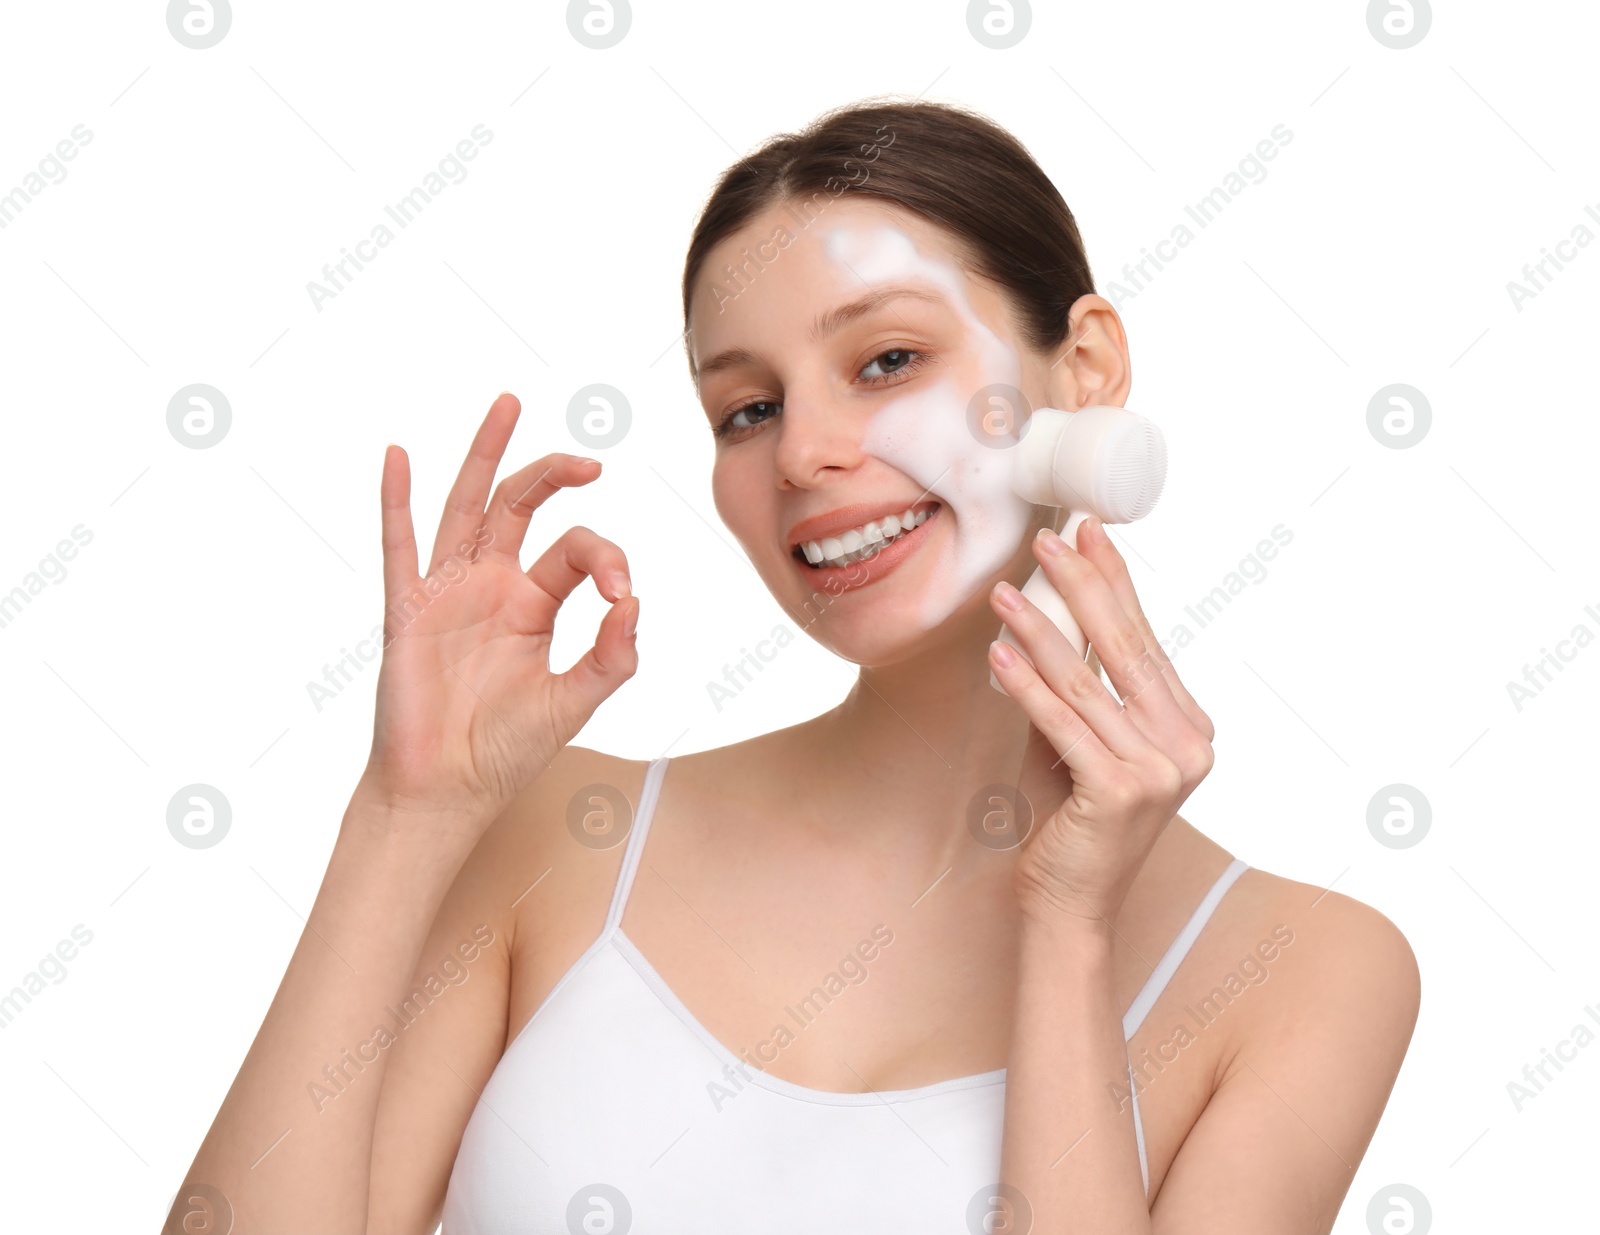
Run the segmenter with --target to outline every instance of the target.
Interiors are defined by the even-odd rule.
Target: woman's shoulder
[[[620,804],[625,799],[629,807],[637,808],[651,758],[629,758],[569,743],[553,757],[547,770],[526,788],[511,811],[521,824],[538,818],[560,829],[559,817],[570,810],[581,816],[585,809],[596,804],[589,799],[610,796]],[[765,770],[781,757],[788,730],[777,730],[718,747],[671,755],[672,781],[678,794],[691,794],[714,786],[718,797],[733,797],[748,789],[769,784]]]
[[[1233,1021],[1235,1046],[1241,1049],[1298,1038],[1313,1020],[1326,1032],[1358,1023],[1376,1032],[1389,1049],[1404,1049],[1416,1020],[1420,999],[1420,974],[1415,954],[1401,929],[1377,907],[1327,886],[1306,882],[1250,864],[1213,904],[1207,923],[1195,941],[1187,979],[1177,985],[1203,990],[1261,986],[1261,994],[1239,1002]],[[1234,862],[1236,856],[1180,818],[1163,837],[1144,877],[1130,895],[1127,941],[1149,965],[1173,939]]]
[[[633,759],[570,743],[556,752],[546,769],[523,789],[494,824],[500,846],[529,852],[576,840],[593,842],[604,838],[599,834],[618,825],[625,831],[638,801],[650,759]],[[588,844],[591,849],[611,848],[603,844]]]
[[[602,883],[612,872],[640,806],[651,758],[630,758],[569,742],[552,757],[545,771],[527,785],[495,822],[481,844],[493,850],[497,858],[521,869],[571,864],[566,859],[578,858]],[[738,792],[736,770],[750,765],[738,756],[760,738],[736,744],[672,757],[674,793],[693,796],[697,787],[716,786],[718,794]]]
[[[1421,1000],[1416,957],[1400,928],[1377,908],[1324,883],[1307,882],[1249,864],[1210,903],[1210,914],[1175,970],[1167,970],[1171,985],[1136,1030],[1129,1047],[1150,1146],[1153,1188],[1173,1206],[1188,1204],[1172,1193],[1167,1176],[1181,1156],[1190,1163],[1171,1178],[1179,1193],[1198,1199],[1206,1172],[1243,1152],[1301,1168],[1305,1179],[1324,1176],[1319,1197],[1300,1199],[1334,1212],[1349,1178],[1327,1164],[1359,1161],[1378,1123],[1412,1038]],[[1127,942],[1140,962],[1126,964],[1135,981],[1150,973],[1186,918],[1198,912],[1238,858],[1180,819],[1164,834],[1128,920]]]
[[[1397,1064],[1411,1038],[1420,1006],[1420,971],[1413,949],[1401,929],[1378,908],[1351,895],[1251,866],[1239,876],[1225,899],[1234,903],[1217,911],[1227,955],[1255,956],[1262,959],[1250,981],[1260,980],[1265,998],[1251,1000],[1235,1043],[1245,1057],[1289,1051],[1322,1050],[1337,1042],[1342,1053],[1360,1047],[1370,1061],[1379,1055]]]
[[[1195,1155],[1195,1165],[1214,1162],[1250,1143],[1305,1166],[1307,1177],[1323,1167],[1330,1151],[1347,1165],[1364,1154],[1394,1085],[1415,1030],[1420,1004],[1420,974],[1414,953],[1402,930],[1378,908],[1332,888],[1252,867],[1238,876],[1218,905],[1177,987],[1172,1016],[1148,1028],[1164,1061],[1175,1048],[1159,1034],[1175,1021],[1200,1042],[1204,1068],[1184,1109],[1182,1147]],[[1319,1203],[1331,1213],[1338,1205],[1348,1178],[1335,1171],[1325,1179]],[[1162,1180],[1179,1146],[1166,1148]]]
[[[1401,929],[1378,908],[1343,892],[1252,867],[1243,892],[1258,922],[1270,918],[1306,945],[1301,953],[1303,968],[1320,974],[1322,982],[1363,987],[1383,979],[1393,998],[1409,995],[1412,1004],[1420,984],[1415,954]]]
[[[1230,886],[1214,914],[1227,934],[1277,927],[1310,945],[1302,951],[1316,954],[1319,965],[1342,956],[1365,957],[1399,971],[1415,970],[1415,958],[1401,929],[1379,909],[1352,896],[1332,890],[1338,878],[1321,887],[1264,869],[1244,860],[1246,868]],[[1236,859],[1234,854],[1179,817],[1152,856],[1149,902],[1173,900],[1187,913],[1209,887],[1221,878]]]

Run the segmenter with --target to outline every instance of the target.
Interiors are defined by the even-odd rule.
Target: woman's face
[[[690,337],[702,404],[715,436],[714,499],[719,512],[786,613],[823,645],[856,664],[885,664],[901,660],[960,629],[997,633],[986,592],[1002,576],[1020,584],[1036,564],[1028,543],[1034,530],[1057,514],[1012,494],[1010,444],[1029,406],[1076,407],[1070,370],[1029,350],[1018,338],[1002,289],[962,268],[949,233],[916,215],[878,199],[817,197],[806,205],[772,207],[712,250],[692,292]],[[997,436],[994,418],[1012,415]]]

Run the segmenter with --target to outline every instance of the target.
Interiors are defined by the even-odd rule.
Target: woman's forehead
[[[807,323],[813,338],[825,333],[827,325],[862,314],[875,296],[879,301],[901,292],[936,301],[965,301],[973,287],[952,239],[938,226],[890,203],[859,198],[830,204],[823,212],[797,217],[785,203],[768,208],[712,249],[697,277],[688,342],[697,364],[711,360],[711,348],[721,350],[742,325],[778,315]]]

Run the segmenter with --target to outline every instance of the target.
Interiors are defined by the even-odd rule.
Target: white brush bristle
[[[1166,453],[1164,439],[1153,423],[1142,419],[1132,420],[1106,445],[1098,495],[1106,522],[1125,523],[1143,518],[1156,504],[1164,483],[1166,471]]]

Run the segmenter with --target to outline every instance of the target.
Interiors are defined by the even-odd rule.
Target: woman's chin
[[[945,519],[935,517],[923,523],[916,541],[844,566],[818,569],[795,557],[785,564],[773,593],[786,598],[785,608],[801,630],[841,658],[865,667],[886,666],[938,652],[957,658],[969,651],[975,665],[986,668],[986,642],[998,635],[1000,625],[988,601],[989,579],[965,596],[947,596],[951,530]]]
[[[921,594],[898,596],[883,595],[872,604],[852,607],[837,603],[821,614],[796,615],[812,638],[840,658],[863,667],[885,667],[920,658],[949,657],[952,663],[966,655],[973,665],[986,668],[987,642],[999,635],[1000,624],[993,615],[984,594],[975,595],[934,625],[927,624]]]

